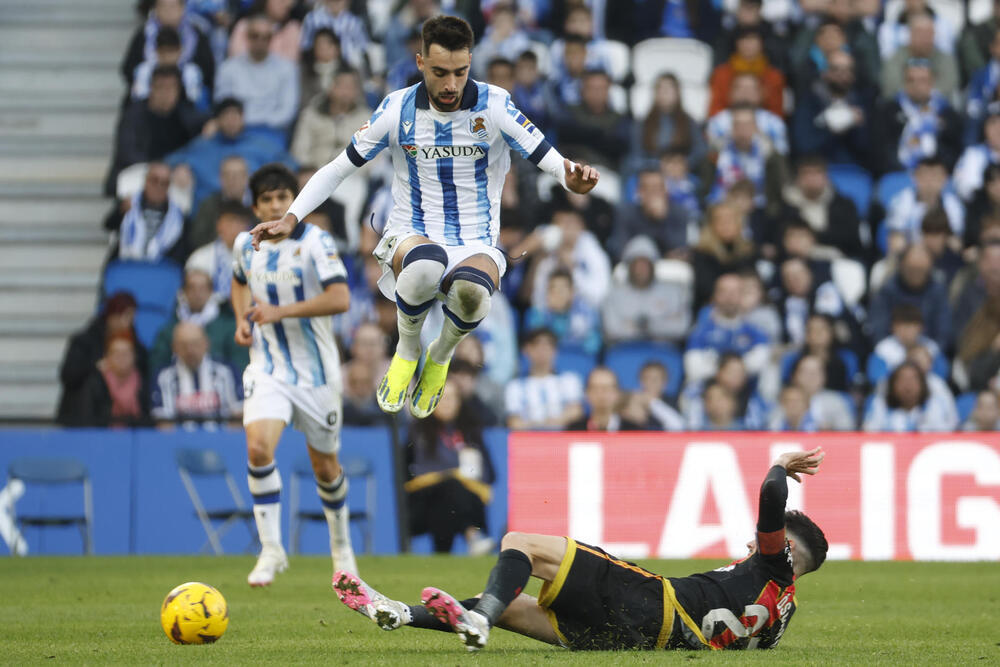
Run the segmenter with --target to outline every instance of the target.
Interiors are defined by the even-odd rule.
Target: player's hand
[[[255,226],[251,231],[253,246],[255,250],[259,250],[259,245],[261,241],[268,240],[279,240],[288,236],[294,228],[297,222],[296,216],[287,213],[284,217],[278,220],[263,222]]]
[[[585,194],[592,190],[599,180],[599,174],[596,169],[590,166],[571,163],[568,159],[564,159],[565,181],[568,189],[578,194]]]
[[[237,344],[248,348],[252,343],[252,327],[249,321],[244,318],[237,323],[234,339]]]
[[[785,468],[787,476],[801,482],[800,474],[815,475],[818,471],[819,465],[823,461],[825,454],[820,446],[810,451],[790,452],[783,454],[776,459],[775,464],[780,465]]]
[[[253,322],[260,324],[267,324],[276,322],[281,320],[282,316],[279,307],[267,303],[263,304],[256,304],[250,307],[247,312],[247,317]]]

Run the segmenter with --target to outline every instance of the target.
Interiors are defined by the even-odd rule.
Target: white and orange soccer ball
[[[176,644],[198,644],[213,643],[223,636],[228,626],[229,614],[227,602],[219,591],[213,587],[199,582],[188,582],[175,587],[165,598],[161,607],[161,625],[168,638]]]

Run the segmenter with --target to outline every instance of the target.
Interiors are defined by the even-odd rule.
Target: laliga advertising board
[[[788,508],[805,510],[824,531],[830,544],[830,559],[1000,560],[1000,434],[839,434],[699,433],[689,434],[511,433],[509,440],[510,530],[571,536],[627,558],[741,557],[746,554],[745,542],[753,537],[760,484],[775,457],[785,451],[823,447],[827,453],[819,474],[799,484],[789,479]]]

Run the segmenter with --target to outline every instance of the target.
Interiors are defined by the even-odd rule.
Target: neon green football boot
[[[405,402],[408,388],[417,366],[417,360],[409,361],[401,358],[398,354],[394,354],[389,367],[378,385],[376,396],[379,407],[386,413],[396,413],[401,410]]]
[[[440,399],[442,391],[446,381],[450,360],[444,364],[439,364],[430,359],[429,351],[425,356],[422,372],[416,388],[411,396],[410,405],[410,412],[416,419],[424,419],[434,412]]]

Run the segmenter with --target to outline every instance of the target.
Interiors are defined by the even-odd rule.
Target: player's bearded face
[[[468,79],[469,68],[471,63],[471,55],[468,49],[449,51],[437,44],[432,44],[426,53],[417,53],[417,65],[423,74],[429,97],[434,107],[441,111],[453,111],[458,109],[461,102],[462,93]]]

